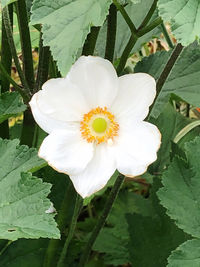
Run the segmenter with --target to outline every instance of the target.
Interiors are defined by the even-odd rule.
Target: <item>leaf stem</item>
[[[107,34],[106,45],[105,54],[105,58],[112,62],[113,62],[114,53],[116,37],[117,21],[117,10],[115,5],[111,4],[109,11],[109,13],[107,23]]]
[[[117,70],[118,75],[120,75],[124,68],[128,58],[131,52],[131,51],[136,43],[138,38],[137,36],[133,35],[132,34],[124,50],[120,59],[120,61],[118,65]]]
[[[8,7],[7,6],[3,9],[2,14],[3,18],[6,32],[8,40],[8,41],[10,48],[15,64],[17,70],[22,84],[26,91],[27,91],[27,95],[30,95],[30,93],[28,85],[23,72],[21,68],[20,63],[18,58],[17,53],[14,42],[11,25],[9,15]]]
[[[19,0],[15,3],[17,15],[19,28],[21,45],[22,50],[23,64],[23,68],[25,76],[25,78],[27,82],[29,87],[33,90],[35,81],[34,76],[33,61],[32,54],[32,50],[30,34],[28,22],[28,16],[27,11],[26,4],[25,0]]]
[[[11,75],[12,59],[11,51],[10,50],[6,33],[4,23],[2,18],[2,23],[1,42],[1,62],[9,76]],[[8,120],[6,120],[0,124],[0,137],[4,139],[9,139],[9,129]],[[8,78],[3,75],[2,74],[1,81],[1,85],[0,94],[5,92],[8,91],[9,91],[10,86],[10,82]],[[7,6],[9,7],[8,8],[11,20],[11,24],[13,27],[13,5],[11,4]]]
[[[28,93],[16,83],[10,76],[0,61],[0,71],[2,75],[3,76],[7,79],[20,94],[23,98],[24,102],[27,103],[29,101],[30,97],[30,96],[26,94]]]
[[[156,102],[159,95],[162,89],[162,88],[166,81],[173,67],[181,53],[184,47],[179,43],[174,49],[172,53],[163,70],[157,82],[157,94],[154,100],[154,103]],[[152,109],[154,105],[154,104],[151,107],[150,111],[149,116],[150,117],[152,113]]]
[[[100,27],[91,27],[91,30],[87,37],[87,38],[83,47],[82,54],[83,55],[87,56],[89,55],[93,55],[96,43],[100,29]]]
[[[161,25],[162,31],[167,42],[170,48],[173,49],[174,47],[174,45],[171,39],[165,26],[164,22],[162,22]]]
[[[86,264],[86,263],[88,259],[93,245],[99,233],[103,227],[105,223],[109,213],[118,194],[121,186],[123,183],[125,178],[123,175],[119,175],[116,180],[114,185],[110,193],[106,202],[102,213],[96,225],[93,230],[91,235],[83,251],[83,253],[80,259],[79,265],[77,266],[82,267]]]
[[[49,65],[50,59],[50,51],[49,47],[44,47],[43,44],[42,36],[42,32],[40,32],[40,36],[39,53],[39,60],[37,73],[35,89],[34,91],[36,92],[40,90],[44,82],[46,82],[48,78]]]
[[[157,6],[157,1],[159,0],[154,0],[154,1],[151,7],[146,16],[142,22],[138,29],[139,30],[145,27],[149,22],[153,14],[154,13]]]
[[[130,18],[128,14],[123,6],[119,4],[117,0],[113,0],[113,2],[117,8],[120,12],[126,22],[130,29],[132,33],[133,34],[137,35],[137,30],[134,24]]]
[[[78,217],[80,212],[80,209],[82,205],[83,199],[77,194],[75,205],[74,212],[72,217],[68,235],[65,241],[65,243],[63,248],[58,262],[57,267],[62,267],[64,266],[64,262],[67,252],[70,242],[74,234],[77,222]]]
[[[198,126],[200,126],[200,120],[196,120],[196,121],[190,123],[183,128],[175,137],[173,141],[175,142],[173,143],[178,143],[185,135],[193,129]]]
[[[137,34],[138,36],[139,37],[140,37],[151,31],[155,28],[162,23],[162,19],[159,17],[157,18],[148,25],[143,28],[140,29]]]

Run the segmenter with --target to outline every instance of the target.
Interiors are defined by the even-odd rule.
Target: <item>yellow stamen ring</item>
[[[114,115],[108,111],[106,107],[102,108],[98,107],[85,114],[84,115],[83,119],[81,122],[81,126],[80,128],[82,136],[85,139],[90,143],[93,142],[99,144],[103,142],[107,142],[110,138],[112,141],[114,137],[118,135],[119,126],[118,123],[116,123],[114,119]]]

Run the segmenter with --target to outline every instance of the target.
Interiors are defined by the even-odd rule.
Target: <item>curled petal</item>
[[[104,144],[100,145],[99,145],[95,148],[94,155],[92,159],[86,167],[84,171],[79,174],[74,175],[70,175],[70,177],[73,183],[76,190],[83,198],[88,197],[103,188],[106,184],[116,169],[116,164],[111,150]]]
[[[48,164],[59,172],[65,173],[70,175],[71,174],[75,174],[83,171],[93,156],[93,143],[88,143],[80,137],[80,131],[73,125],[72,130],[57,130],[53,132],[45,138],[40,148],[38,155],[42,158],[46,160]]]
[[[112,103],[117,94],[118,90],[118,78],[115,70],[113,66],[109,61],[99,57],[90,56],[86,57],[87,56],[81,56],[72,67],[69,73],[68,72],[68,77],[72,83],[82,90],[81,91],[90,107],[90,109],[98,107],[105,107],[105,106],[109,107]]]

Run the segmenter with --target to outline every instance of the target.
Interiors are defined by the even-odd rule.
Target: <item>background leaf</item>
[[[0,95],[0,123],[18,113],[22,112],[26,110],[26,105],[23,104],[21,96],[16,92],[7,92]]]
[[[54,1],[38,0],[34,0],[32,8],[32,12],[31,21],[32,25],[42,23],[43,25],[42,29],[43,35],[44,45],[50,46],[54,59],[57,60],[58,67],[62,74],[62,75],[66,75],[72,65],[76,59],[78,49],[82,47],[85,40],[90,30],[91,26],[102,26],[108,12],[111,0],[103,0],[99,1],[93,0],[72,0]]]
[[[42,237],[59,238],[59,232],[57,228],[52,214],[47,214],[45,211],[49,209],[51,202],[47,198],[47,196],[50,192],[51,185],[47,183],[43,183],[41,179],[34,177],[29,173],[24,173],[24,171],[28,171],[36,169],[44,165],[44,161],[39,159],[35,149],[30,149],[26,146],[18,146],[18,140],[9,141],[0,139],[0,216],[0,238],[4,239],[15,240],[19,238],[37,238]]]
[[[200,256],[199,258],[200,252],[200,240],[198,239],[192,239],[194,240],[189,240],[182,244],[175,250],[172,253],[168,259],[168,267],[196,267],[200,266]]]
[[[198,38],[199,40],[200,34],[200,5],[199,0],[175,0],[177,1],[169,0],[171,1],[165,0],[159,0],[158,5],[159,13],[163,20],[167,22],[171,22],[171,28],[173,33],[178,41],[184,46],[186,46],[193,42]]]
[[[185,101],[197,107],[200,105],[200,71],[199,67],[200,63],[200,46],[196,43],[184,48],[183,52],[182,52],[171,71],[152,109],[151,116],[157,118],[162,110],[163,110],[170,97],[171,93],[176,95]],[[157,80],[164,68],[171,54],[170,50],[169,52],[158,52],[144,59],[136,65],[135,72],[145,72],[151,75]]]
[[[199,192],[200,182],[199,176],[200,168],[200,160],[199,156],[200,150],[200,137],[196,137],[194,141],[190,142],[185,145],[185,150],[187,161],[177,157],[174,158],[167,171],[164,172],[162,182],[164,187],[159,190],[158,195],[162,205],[167,208],[167,213],[171,218],[175,220],[176,224],[187,233],[195,237],[200,237],[200,196]]]

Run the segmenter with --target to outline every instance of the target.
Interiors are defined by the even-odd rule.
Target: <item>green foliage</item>
[[[181,0],[173,1],[163,0],[159,0],[158,5],[159,13],[163,20],[167,22],[171,22],[172,31],[178,41],[182,43],[185,47],[186,46],[195,41],[195,40],[200,38],[200,9],[199,0],[187,0],[189,1]]]
[[[76,59],[78,51],[83,45],[91,26],[101,26],[103,23],[108,13],[109,7],[111,3],[111,0],[103,0],[99,1],[93,0],[84,0],[86,1],[74,0],[52,1],[48,2],[45,0],[34,0],[32,8],[32,12],[31,21],[32,25],[42,23],[43,27],[42,26],[44,45],[50,46],[54,59],[57,60],[58,67],[62,74],[62,75],[66,75],[72,65]]]
[[[7,92],[0,95],[0,123],[18,113],[25,111],[26,107],[27,106],[23,104],[21,97],[18,92]]]
[[[120,12],[118,12],[117,23],[116,43],[115,46],[115,59],[120,58],[128,41],[130,37],[130,30],[127,24],[122,16]],[[134,4],[128,4],[125,8],[125,9],[129,15],[137,29],[137,26],[138,28],[147,14],[149,10],[149,9],[153,2],[153,0],[141,0],[139,4],[139,2]],[[151,40],[154,36],[159,36],[161,32],[160,28],[156,28],[151,31],[138,39],[138,40],[133,48],[131,52],[132,53],[139,51],[142,45],[147,42]],[[106,22],[102,28],[101,28],[97,42],[96,48],[97,52],[97,54],[103,57],[105,53],[106,36],[107,32],[107,24]],[[156,12],[155,12],[152,18],[152,20],[157,16]]]
[[[0,265],[6,267],[16,267],[25,266],[28,264],[29,267],[42,267],[43,260],[46,250],[45,252],[48,242],[49,241],[45,239],[29,240],[25,239],[21,239],[16,241],[12,243],[2,255],[0,255]]]
[[[165,106],[168,101],[171,94],[175,94],[176,95],[185,101],[193,105],[198,107],[200,102],[200,77],[199,73],[200,55],[200,47],[195,43],[184,49],[170,73],[153,107],[151,114],[153,117],[157,118]],[[144,72],[148,73],[153,76],[157,80],[162,72],[172,52],[159,52],[144,59],[136,65],[135,72]]]
[[[136,266],[145,267],[161,267],[166,266],[167,258],[172,250],[174,249],[181,243],[187,239],[187,236],[180,230],[176,226],[168,216],[166,216],[165,211],[160,204],[155,194],[157,190],[158,183],[154,184],[153,189],[151,193],[151,197],[153,212],[151,217],[147,217],[140,214],[129,214],[126,216],[129,227],[129,231],[130,237],[129,244],[128,248],[129,248],[131,262],[133,267],[138,267]]]
[[[47,214],[45,211],[49,209],[51,203],[47,198],[47,196],[50,192],[51,185],[47,183],[43,183],[42,180],[36,177],[32,177],[31,173],[23,173],[26,171],[30,171],[39,168],[44,165],[44,162],[37,157],[36,151],[25,146],[18,146],[18,140],[9,141],[0,139],[0,167],[1,165],[0,180],[0,237],[3,239],[15,240],[19,238],[37,238],[42,237],[59,238],[59,232],[57,228],[52,214]]]
[[[200,237],[200,220],[199,213],[200,198],[199,189],[200,184],[199,175],[199,169],[200,137],[196,137],[195,140],[190,142],[185,145],[185,150],[187,161],[177,157],[174,158],[167,171],[164,172],[162,182],[164,187],[159,190],[158,195],[162,205],[167,208],[167,213],[171,218],[175,220],[176,224],[187,233],[195,237]]]
[[[150,122],[156,125],[161,133],[162,137],[162,141],[161,146],[158,152],[158,158],[156,162],[152,164],[151,168],[152,168],[154,173],[158,173],[162,171],[170,162],[170,160],[171,144],[175,136],[188,124],[193,120],[190,119],[185,117],[175,110],[175,109],[172,105],[168,103],[165,107],[164,109],[157,119],[152,118],[151,117]],[[199,134],[200,134],[200,130],[199,128],[195,128],[186,135],[180,141],[178,145],[182,147],[185,143],[187,141],[193,140],[193,138]]]
[[[1,0],[1,2],[2,8],[9,4],[14,2],[18,0]]]
[[[175,250],[172,253],[168,259],[168,267],[196,267],[200,266],[200,257],[199,259],[200,251],[200,240],[198,239],[192,239],[194,240],[189,240],[184,243],[181,245]]]

